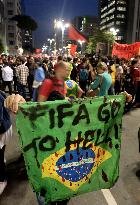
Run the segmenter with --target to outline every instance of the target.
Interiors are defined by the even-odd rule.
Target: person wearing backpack
[[[88,82],[89,77],[89,73],[86,67],[84,66],[82,66],[79,72],[79,84],[81,88],[85,93],[86,95],[86,89]]]
[[[34,77],[33,86],[33,101],[36,102],[37,102],[38,95],[39,89],[45,79],[49,79],[50,78],[50,74],[48,70],[47,62],[48,62],[47,60],[43,60],[43,62],[40,60],[36,60],[35,65],[36,69]]]

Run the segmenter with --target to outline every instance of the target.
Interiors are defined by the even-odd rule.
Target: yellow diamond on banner
[[[78,190],[81,186],[87,182],[96,171],[99,166],[104,162],[113,156],[109,153],[109,152],[98,146],[94,146],[94,144],[92,144],[91,148],[87,149],[88,150],[82,149],[82,143],[79,148],[77,150],[76,145],[72,144],[69,152],[66,152],[66,148],[61,149],[44,160],[42,164],[42,178],[46,178],[47,177],[52,178],[58,181],[64,185],[65,186],[73,190],[74,191]]]

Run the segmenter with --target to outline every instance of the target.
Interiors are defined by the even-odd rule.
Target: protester
[[[38,101],[41,102],[47,101],[50,98],[48,97],[54,96],[55,99],[55,95],[59,93],[61,96],[62,94],[62,98],[65,98],[67,93],[66,88],[65,79],[66,79],[69,72],[68,64],[65,62],[61,61],[55,65],[54,70],[55,70],[55,74],[53,78],[51,79],[46,79],[43,83],[39,91],[39,94]]]
[[[9,90],[9,92],[10,96],[12,93],[12,89],[13,75],[13,71],[11,67],[10,67],[8,62],[6,61],[4,61],[4,66],[3,64],[2,72],[3,86],[3,91],[7,90],[6,89],[7,86]]]
[[[119,59],[117,64],[116,62],[116,76],[114,88],[115,88],[115,94],[119,94],[122,90],[122,83],[123,69],[121,65]]]
[[[81,98],[83,93],[84,93],[82,89],[80,87],[75,81],[70,79],[70,76],[69,78],[71,71],[71,69],[68,65],[68,71],[65,83],[66,83],[67,92],[66,96],[71,100],[76,100],[76,98]]]
[[[94,76],[95,80],[91,84],[91,90],[88,92],[88,96],[104,96],[108,95],[109,88],[111,87],[112,83],[112,79],[110,75],[107,70],[107,65],[103,62],[102,62],[97,65],[97,74],[95,78]],[[92,69],[91,72],[93,73]]]
[[[33,92],[33,85],[35,70],[35,64],[34,59],[31,55],[28,59],[27,63],[25,64],[28,68],[29,70],[29,74],[27,79],[29,92],[30,96],[30,98],[32,98]]]
[[[73,61],[73,65],[72,63],[73,68],[71,72],[71,73],[70,77],[72,81],[73,79],[76,83],[77,80],[78,74],[78,68],[77,70],[78,62],[78,58],[74,58]]]
[[[116,66],[114,60],[112,60],[110,61],[109,70],[108,68],[109,73],[111,76],[112,80],[112,84],[110,88],[109,89],[109,95],[114,95],[115,94],[114,85],[115,87],[116,77]]]
[[[88,81],[89,77],[89,73],[87,69],[88,63],[86,58],[85,57],[82,61],[81,65],[79,67],[79,84],[82,90],[83,90],[85,94],[86,96]]]
[[[42,84],[42,83],[45,79],[45,74],[44,70],[42,66],[42,62],[38,60],[35,64],[36,69],[33,83],[33,101],[36,102],[37,102],[39,88]]]
[[[134,89],[135,101],[135,107],[140,107],[140,67],[139,60],[135,59],[134,59],[131,64],[132,65],[131,67],[132,83]]]
[[[6,172],[5,159],[4,155],[6,146],[7,143],[12,136],[12,126],[9,113],[7,109],[4,106],[4,101],[6,97],[4,93],[0,91],[0,195],[2,194],[7,184],[7,177]],[[18,108],[18,103],[21,102],[25,102],[25,101],[21,96],[17,95],[15,96],[14,94],[7,98],[6,104],[9,105],[6,107],[14,112],[16,112]]]
[[[27,66],[25,66],[26,60],[24,57],[19,57],[18,60],[20,65],[16,68],[16,73],[18,85],[18,93],[26,99],[26,93],[27,79],[29,75],[29,70]]]

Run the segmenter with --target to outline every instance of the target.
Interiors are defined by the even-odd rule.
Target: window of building
[[[11,45],[14,45],[14,41],[9,41],[10,46]]]
[[[120,41],[124,39],[124,37],[122,36],[117,36],[117,40],[121,40]]]
[[[104,24],[106,21],[106,19],[103,19],[101,22],[101,24]]]
[[[113,26],[114,26],[115,23],[114,22],[110,22],[107,26],[107,28],[109,28]]]
[[[109,21],[111,19],[108,17],[106,17],[106,20]]]
[[[9,31],[13,31],[14,30],[14,26],[10,25],[8,25],[8,29]]]
[[[8,15],[13,15],[13,10],[8,10]]]
[[[119,25],[123,24],[125,22],[123,21],[116,21],[116,24]]]
[[[108,14],[108,12],[107,12],[103,14],[102,13],[101,18],[102,18],[106,17]]]
[[[14,33],[8,33],[8,37],[13,38],[14,38]]]
[[[106,29],[108,27],[106,26],[102,26],[101,29],[102,30]]]
[[[14,6],[13,2],[7,2],[7,7],[13,7]]]
[[[100,12],[104,12],[107,8],[107,6],[106,6],[100,10],[102,11]]]
[[[126,11],[126,7],[120,7],[122,6],[116,8],[118,9],[116,10],[121,11]]]
[[[126,4],[126,1],[124,0],[117,0],[117,4]]]
[[[111,15],[110,18],[110,20],[114,18],[114,15]]]
[[[123,14],[118,14],[117,17],[120,18],[125,18],[125,15]]]
[[[115,10],[115,8],[113,8],[109,10],[108,13],[109,14],[114,12]]]
[[[108,4],[108,8],[109,8],[113,5],[115,4],[115,0],[113,1],[112,2]]]

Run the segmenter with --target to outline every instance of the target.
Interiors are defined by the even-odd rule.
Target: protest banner
[[[17,117],[17,129],[20,137],[20,141],[30,182],[34,191],[38,194],[43,193],[46,203],[65,199],[88,192],[97,191],[103,189],[107,189],[113,186],[117,180],[119,175],[119,164],[121,141],[122,118],[125,102],[125,96],[123,95],[103,97],[91,99],[78,100],[73,103],[66,101],[67,100],[41,103],[29,103],[21,104],[19,110]]]
[[[114,43],[112,52],[112,56],[118,56],[116,57],[121,58],[130,59],[135,57],[135,56],[140,54],[140,42],[137,42],[133,44],[128,45],[130,44],[124,44]]]

